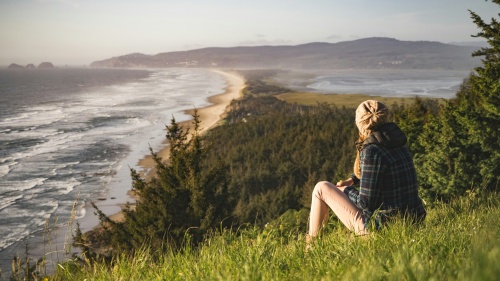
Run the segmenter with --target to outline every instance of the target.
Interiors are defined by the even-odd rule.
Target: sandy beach
[[[227,84],[224,93],[207,98],[211,105],[198,109],[198,113],[200,121],[200,133],[202,134],[208,130],[218,125],[218,123],[224,115],[227,107],[233,99],[237,99],[241,96],[241,92],[245,85],[245,81],[243,77],[233,72],[218,70],[212,70],[215,72],[223,76]],[[148,177],[154,174],[155,163],[151,155],[145,155],[138,163],[142,170],[140,171],[143,177]],[[169,149],[167,140],[164,141],[165,146],[161,150],[156,152],[164,161],[168,159],[169,155]],[[112,220],[119,221],[123,219],[123,214],[120,212],[109,216]],[[192,127],[191,120],[193,119],[179,123],[183,128]],[[191,115],[195,109],[185,112]],[[132,197],[134,195],[128,194]]]

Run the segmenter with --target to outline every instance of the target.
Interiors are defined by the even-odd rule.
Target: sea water
[[[302,90],[319,92],[324,93],[349,94],[364,94],[377,96],[396,97],[424,97],[449,99],[454,97],[462,82],[468,75],[470,71],[448,70],[393,70],[381,69],[379,70],[342,70],[322,71],[322,73],[308,73],[307,78],[296,78],[290,86]]]
[[[137,70],[56,68],[52,69],[0,69],[0,268],[5,272],[9,270],[13,255],[23,256],[26,241],[34,249],[55,241],[48,241],[54,228],[64,229],[73,216],[82,223],[85,231],[95,226],[97,219],[89,220],[88,216],[94,216],[89,205],[93,201],[109,215],[119,211],[118,204],[127,200],[127,191],[131,189],[130,168],[140,169],[137,161],[149,153],[150,147],[157,151],[163,147],[165,138],[165,127],[173,116],[179,122],[192,118],[183,111],[209,105],[207,98],[223,92],[226,85],[223,76],[208,70],[192,69]],[[44,255],[47,249],[32,250],[34,254]],[[57,248],[48,251],[61,251],[63,246]]]

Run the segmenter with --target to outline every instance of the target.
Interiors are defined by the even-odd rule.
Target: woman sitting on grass
[[[377,227],[381,226],[386,220],[398,216],[407,217],[419,222],[425,218],[426,212],[418,195],[418,186],[416,174],[412,158],[407,147],[405,146],[407,139],[405,135],[395,123],[388,122],[388,108],[383,104],[374,100],[367,100],[359,105],[356,111],[356,124],[359,131],[359,139],[356,143],[357,149],[357,155],[354,166],[354,172],[349,179],[339,182],[335,185],[326,181],[319,182],[315,187],[312,196],[309,226],[308,240],[317,235],[320,229],[328,219],[328,207],[330,207],[345,226],[359,235],[367,234],[371,217],[375,213]],[[359,184],[359,191],[352,186]]]

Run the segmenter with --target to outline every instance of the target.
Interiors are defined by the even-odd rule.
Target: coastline
[[[205,107],[198,109],[198,113],[200,122],[200,128],[199,133],[202,134],[214,127],[218,125],[218,123],[224,116],[227,107],[233,99],[238,99],[241,95],[242,90],[245,86],[245,81],[242,76],[234,72],[215,69],[213,71],[223,76],[227,84],[223,93],[209,97],[208,100],[211,104]],[[151,155],[145,155],[144,157],[138,160],[138,166],[141,167],[141,175],[147,179],[154,174],[155,163]],[[169,155],[169,149],[167,140],[165,139],[163,148],[156,152],[164,161],[168,159]],[[118,221],[124,220],[123,213],[120,211],[116,213],[108,216],[111,220]],[[190,119],[179,123],[183,128],[192,127],[192,118]],[[191,115],[195,112],[193,108],[184,112]],[[134,198],[131,189],[128,193],[130,198]],[[125,202],[117,204],[120,208],[124,206]]]

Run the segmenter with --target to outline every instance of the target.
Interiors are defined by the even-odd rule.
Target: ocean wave
[[[13,244],[22,240],[29,235],[29,231],[24,228],[23,226],[17,226],[19,227],[12,229],[11,227],[8,232],[2,233],[3,231],[0,230],[0,234],[2,234],[2,238],[0,241],[0,250],[2,250]]]
[[[3,125],[8,125],[18,121],[21,120],[25,119],[38,114],[38,112],[25,112],[6,118],[0,121],[0,126]]]
[[[50,129],[52,128],[44,128],[42,129],[38,127],[31,127],[27,128],[17,128],[9,133],[4,135],[2,138],[7,141],[15,141],[33,139],[42,139],[58,135],[64,133],[64,132],[56,128]]]
[[[44,126],[52,124],[66,117],[62,108],[58,108],[56,105],[48,107],[34,107],[30,108],[30,111],[25,112],[19,115],[4,119],[3,122],[0,122],[0,126],[4,126],[23,127],[27,128],[34,127]]]
[[[8,174],[10,170],[10,166],[8,165],[0,165],[0,177],[2,177]]]
[[[36,145],[31,147],[29,150],[12,154],[11,157],[15,161],[29,157],[33,157],[39,155],[53,152],[60,151],[68,147],[69,147],[68,143],[72,143],[81,138],[82,136],[78,134],[58,134],[57,137],[50,138],[46,142],[40,143]]]
[[[34,178],[28,180],[11,182],[2,184],[2,188],[3,194],[10,191],[24,191],[32,189],[37,186],[42,184],[49,178]]]
[[[58,193],[61,194],[67,194],[74,190],[75,187],[81,185],[81,182],[79,181],[75,178],[71,178],[68,180],[63,182],[59,182],[57,189],[59,190]]]
[[[19,199],[23,198],[23,195],[16,195],[18,196],[4,197],[0,198],[0,210],[4,209],[9,206],[10,206],[15,203],[15,201],[19,200]]]

